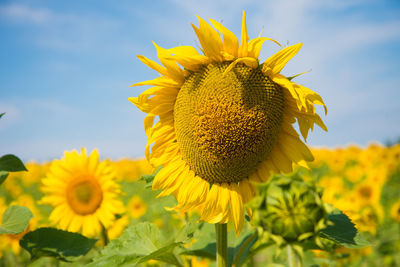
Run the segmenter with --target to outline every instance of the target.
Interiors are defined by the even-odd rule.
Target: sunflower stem
[[[216,234],[217,253],[216,254],[217,267],[227,267],[227,224],[215,224]]]
[[[108,236],[107,229],[103,226],[105,225],[101,224],[101,229],[102,227],[101,234],[101,236],[105,247],[109,242],[109,238]]]

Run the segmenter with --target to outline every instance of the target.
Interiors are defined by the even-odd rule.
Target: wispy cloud
[[[2,20],[9,20],[13,22],[22,23],[26,23],[43,24],[49,22],[53,16],[52,12],[46,8],[32,8],[28,6],[20,4],[9,4],[7,5],[0,5],[0,15],[2,18]]]
[[[59,50],[87,51],[96,49],[101,44],[108,43],[113,40],[108,38],[115,29],[119,27],[118,20],[112,18],[104,14],[89,11],[83,14],[67,12],[62,12],[42,7],[33,7],[27,4],[9,4],[0,6],[0,13],[2,16],[2,20],[10,23],[21,24],[28,28],[32,26],[36,26],[30,32],[26,34],[31,43],[43,48],[49,48]]]

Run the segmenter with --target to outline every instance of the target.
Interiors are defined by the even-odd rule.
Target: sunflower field
[[[129,99],[140,111],[145,112],[144,129],[148,139],[143,159],[103,160],[98,150],[88,151],[84,148],[65,152],[59,158],[47,163],[23,162],[14,154],[0,155],[0,266],[180,266],[185,267],[208,266],[226,267],[250,266],[289,267],[312,266],[400,266],[400,145],[383,146],[375,143],[363,148],[354,145],[337,149],[309,148],[305,143],[314,126],[328,130],[317,111],[321,108],[327,116],[327,107],[319,94],[295,82],[295,78],[303,73],[287,76],[281,74],[282,69],[300,50],[302,43],[285,46],[270,38],[263,37],[249,38],[246,23],[246,14],[243,10],[240,39],[216,20],[206,21],[199,17],[199,26],[192,25],[201,47],[201,53],[191,46],[182,46],[166,49],[154,44],[160,64],[142,55],[137,59],[161,75],[153,79],[136,83],[132,86],[154,86]],[[259,53],[264,42],[272,42],[278,51],[260,64]]]
[[[165,197],[157,198],[158,193],[149,188],[148,181],[154,171],[145,159],[123,159],[116,161],[106,160],[108,167],[115,170],[115,180],[106,182],[113,183],[115,198],[103,198],[104,206],[114,205],[115,214],[105,229],[95,232],[96,228],[92,222],[79,219],[79,227],[75,227],[71,221],[79,215],[79,210],[64,211],[59,217],[53,216],[55,209],[51,204],[51,193],[58,189],[55,183],[52,190],[45,186],[59,160],[45,163],[26,162],[25,166],[27,171],[11,172],[1,186],[0,211],[3,216],[2,233],[0,237],[0,266],[84,266],[92,262],[92,266],[109,266],[113,263],[129,266],[134,264],[137,257],[153,253],[159,249],[165,247],[164,255],[156,255],[143,260],[143,266],[169,266],[175,261],[177,266],[215,266],[215,233],[210,225],[202,223],[196,225],[200,215],[195,211],[185,214],[163,208],[175,205],[174,197]],[[330,249],[305,249],[303,256],[303,266],[398,266],[400,262],[400,201],[398,192],[400,191],[400,145],[386,147],[376,144],[372,144],[365,148],[351,146],[335,149],[311,149],[316,158],[309,169],[299,167],[288,178],[300,177],[305,181],[316,181],[315,187],[323,188],[322,200],[343,211],[368,243],[364,245],[353,245],[348,241],[342,245],[329,244],[329,239],[323,240]],[[250,240],[245,257],[236,261],[246,266],[286,266],[287,255],[285,250],[276,254],[279,245],[270,234],[260,231],[254,238],[255,229],[261,227],[253,220],[245,224],[243,233],[236,238],[231,229],[229,239],[229,250],[233,251],[244,241]],[[82,241],[81,248],[61,235],[57,236],[58,241],[68,242],[69,250],[61,244],[53,244],[54,248],[43,240],[37,240],[34,234],[52,227],[78,233],[84,233],[88,238]],[[28,208],[32,214],[27,227],[23,232],[16,234],[3,233],[9,227],[15,227],[6,222],[4,211],[12,206],[23,206]],[[78,164],[89,168],[89,162],[85,161]],[[75,243],[80,241],[74,235]],[[78,155],[77,151],[68,153]],[[105,232],[107,237],[102,236]]]

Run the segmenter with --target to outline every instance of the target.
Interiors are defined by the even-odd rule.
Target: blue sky
[[[304,43],[303,48],[282,71],[288,76],[308,70],[312,70],[295,81],[318,92],[324,99],[328,107],[328,114],[325,118],[321,108],[319,111],[330,131],[326,133],[317,128],[309,135],[308,144],[315,146],[342,146],[352,143],[364,146],[373,141],[383,142],[400,138],[400,90],[400,1],[369,0],[317,1],[304,0],[256,1],[197,1],[193,0],[177,1],[123,1],[60,1],[48,0],[26,1],[0,1],[0,112],[7,112],[0,121],[0,154],[13,153],[25,160],[45,161],[61,157],[64,151],[84,147],[89,149],[98,148],[103,158],[142,157],[146,139],[143,128],[144,115],[128,101],[128,97],[136,96],[146,88],[128,87],[136,82],[155,78],[158,74],[145,66],[135,57],[140,54],[156,60],[152,41],[165,48],[181,45],[199,45],[190,23],[199,24],[195,15],[220,21],[239,36],[242,10],[247,11],[247,24],[250,38],[256,37],[263,30],[262,36],[273,38],[284,44]],[[260,56],[263,61],[278,49],[275,45],[265,44]]]

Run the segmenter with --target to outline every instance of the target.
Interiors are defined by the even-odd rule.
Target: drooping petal
[[[270,38],[262,37],[258,37],[249,41],[248,46],[248,55],[249,57],[258,58],[259,56],[260,51],[264,42],[268,40],[273,42],[281,46],[278,42]]]
[[[254,58],[250,57],[242,57],[244,58],[239,58],[232,62],[224,72],[224,74],[225,74],[232,70],[238,63],[242,63],[249,67],[254,69],[257,68],[258,64],[258,60]]]
[[[232,183],[229,188],[230,194],[230,208],[236,236],[238,236],[241,231],[243,227],[244,219],[244,212],[243,199],[241,194],[240,193],[239,185],[235,183]]]

